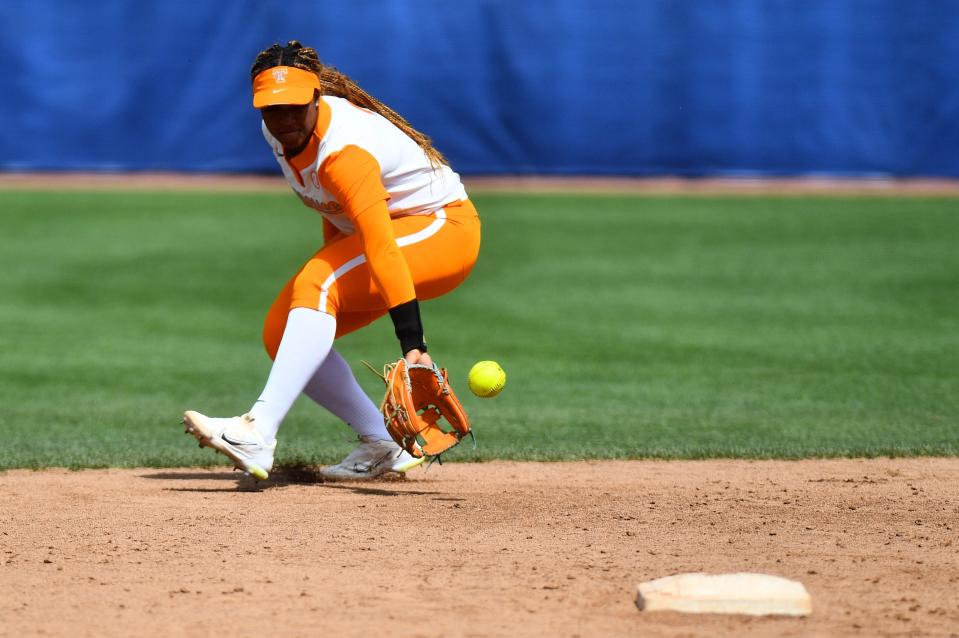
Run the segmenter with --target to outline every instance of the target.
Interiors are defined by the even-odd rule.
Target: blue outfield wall
[[[0,167],[7,169],[160,170],[264,172],[276,170],[250,103],[248,69],[256,52],[272,42],[298,38],[426,131],[462,173],[766,175],[802,174],[959,176],[959,0],[324,0],[275,2],[247,0],[1,0],[0,5],[0,55],[5,71],[0,100]]]

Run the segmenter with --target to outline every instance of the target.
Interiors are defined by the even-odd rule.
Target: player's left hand
[[[423,365],[428,367],[432,367],[433,363],[429,354],[418,349],[413,349],[406,353],[404,358],[408,364],[414,364]]]
[[[410,351],[405,357],[385,366],[381,376],[387,385],[387,391],[381,406],[387,430],[394,441],[414,457],[436,456],[457,445],[464,436],[471,433],[469,419],[449,383],[447,370],[437,368],[430,357],[421,351]],[[416,359],[416,364],[410,364],[408,359]]]

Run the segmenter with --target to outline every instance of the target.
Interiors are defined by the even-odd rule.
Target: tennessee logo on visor
[[[313,98],[314,92],[320,89],[319,79],[315,73],[294,67],[279,66],[264,70],[255,77],[253,83],[253,108],[261,108],[278,105],[301,105],[309,103]]]

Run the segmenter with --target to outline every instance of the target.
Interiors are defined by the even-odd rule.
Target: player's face
[[[272,106],[261,109],[262,118],[269,132],[288,150],[298,150],[305,146],[316,124],[317,116],[317,105],[315,100],[305,105],[294,105]]]

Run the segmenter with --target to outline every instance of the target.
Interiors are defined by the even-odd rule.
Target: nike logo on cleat
[[[231,445],[238,446],[245,446],[256,445],[256,443],[252,441],[239,441],[231,439],[226,433],[220,435],[223,440]]]

